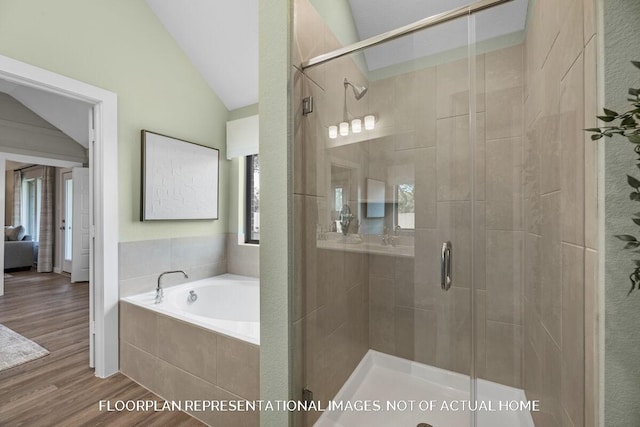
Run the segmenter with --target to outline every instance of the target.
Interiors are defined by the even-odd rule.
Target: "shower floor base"
[[[469,376],[369,350],[355,370],[333,400],[338,405],[343,404],[342,409],[326,410],[316,423],[315,427],[340,427],[363,426],[373,427],[404,426],[416,426],[422,422],[437,427],[470,427],[473,413],[477,416],[477,427],[534,427],[530,413],[526,408],[526,397],[522,390],[482,380],[477,381],[478,407],[470,403]]]

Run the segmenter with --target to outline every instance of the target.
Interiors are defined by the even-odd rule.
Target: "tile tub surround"
[[[179,275],[170,275],[163,277],[162,282],[163,288],[186,282],[227,273],[227,234],[219,234],[214,236],[187,237],[126,242],[120,242],[119,247],[119,282],[120,298],[150,291],[156,288],[158,276],[165,271],[180,269],[185,271],[189,276],[188,280]]]
[[[120,363],[122,373],[167,400],[259,400],[259,346],[202,328],[124,301],[120,301]],[[259,426],[259,412],[210,412],[190,413],[196,418],[213,426]]]
[[[237,233],[229,233],[227,241],[227,273],[253,277],[260,277],[260,271],[259,258],[260,250],[260,246],[255,244],[247,244],[239,243]]]

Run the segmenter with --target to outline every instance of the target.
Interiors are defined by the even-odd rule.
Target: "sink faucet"
[[[394,231],[393,235],[390,235],[387,227],[384,227],[383,233],[385,234],[380,235],[382,241],[382,245],[385,246],[391,245],[393,247],[397,246],[396,245],[396,234],[398,230],[398,226],[394,227]]]
[[[155,300],[155,304],[158,304],[162,302],[163,296],[163,290],[161,286],[161,279],[164,275],[176,273],[182,273],[186,279],[188,277],[187,273],[182,270],[175,270],[173,271],[166,271],[162,273],[158,276]]]
[[[354,216],[351,212],[351,211],[350,207],[346,204],[345,204],[340,212],[340,222],[342,230],[343,235],[347,237],[348,230],[351,223],[354,218]]]

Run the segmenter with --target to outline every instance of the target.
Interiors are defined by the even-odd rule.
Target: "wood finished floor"
[[[203,426],[200,422],[182,412],[101,412],[98,407],[99,400],[161,400],[156,396],[120,373],[106,379],[98,379],[89,367],[88,336],[88,287],[86,283],[71,284],[68,278],[62,275],[27,272],[11,272],[12,278],[5,278],[5,295],[0,298],[0,323],[45,347],[51,353],[42,358],[0,372],[0,426],[173,426]]]

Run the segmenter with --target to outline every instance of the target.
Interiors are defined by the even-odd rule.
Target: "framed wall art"
[[[219,150],[148,131],[142,129],[142,190],[141,221],[166,220],[218,220]]]

